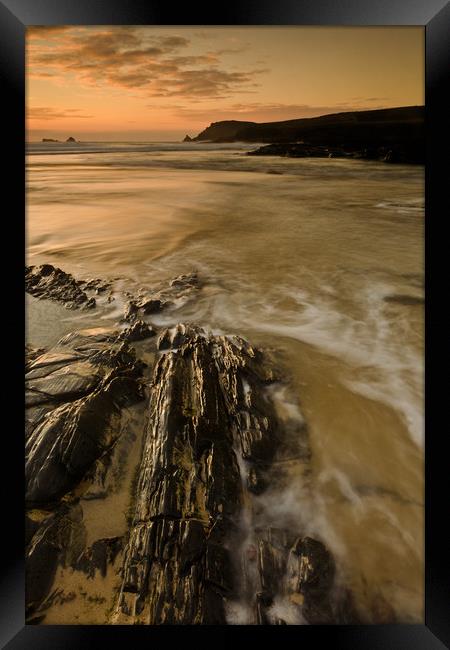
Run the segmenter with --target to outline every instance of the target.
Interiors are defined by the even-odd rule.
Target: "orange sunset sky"
[[[181,140],[186,133],[193,136],[214,121],[236,119],[261,122],[307,117],[336,112],[424,104],[424,30],[420,27],[192,27],[117,26],[73,27],[53,26],[27,28],[27,140],[39,140],[43,137],[65,138],[69,136],[82,140]]]

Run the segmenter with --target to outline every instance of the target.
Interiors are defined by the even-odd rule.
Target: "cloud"
[[[357,101],[362,103],[367,102],[382,102],[389,101],[389,97],[372,97],[368,98],[364,97],[353,97],[352,96],[351,101]]]
[[[238,92],[244,88],[246,92],[250,92],[256,85],[254,82],[254,75],[259,74],[264,70],[253,70],[249,72],[228,72],[215,67],[203,69],[201,71],[189,69],[184,70],[179,76],[174,76],[167,80],[167,84],[163,86],[159,85],[159,89],[153,93],[154,96],[165,97],[187,96],[190,97],[205,97],[226,98],[230,93],[232,89],[234,93]]]
[[[36,77],[53,77],[57,80],[66,79],[68,75],[85,85],[102,87],[107,85],[119,88],[137,90],[148,97],[161,97],[226,98],[237,92],[254,92],[258,76],[266,72],[264,68],[236,69],[224,64],[220,57],[240,52],[246,47],[209,50],[201,55],[182,51],[190,45],[190,40],[183,36],[159,35],[157,30],[125,26],[114,28],[74,28],[64,32],[63,38],[57,30],[39,33],[37,29],[31,30],[31,39],[28,44],[28,75]]]
[[[29,119],[42,120],[52,120],[62,118],[91,118],[95,116],[84,114],[78,109],[62,109],[60,110],[48,107],[32,107],[27,110],[27,116]]]

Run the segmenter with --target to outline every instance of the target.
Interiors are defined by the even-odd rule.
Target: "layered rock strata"
[[[357,617],[348,591],[336,589],[334,559],[321,541],[304,536],[300,526],[280,524],[264,505],[266,491],[283,490],[288,465],[295,462],[308,475],[310,451],[307,427],[293,406],[284,413],[279,404],[290,385],[272,353],[254,347],[241,337],[213,335],[194,325],[181,323],[161,331],[138,317],[149,312],[139,301],[127,328],[84,330],[67,335],[49,350],[26,349],[26,390],[27,613],[29,622],[76,622],[69,617],[81,597],[98,616],[77,622],[144,624],[223,624],[241,622],[251,624],[322,623],[357,622]],[[190,299],[200,283],[194,274],[174,279],[167,290],[147,300]],[[123,526],[114,521],[125,515],[115,509],[127,499],[128,508]],[[102,503],[112,522],[95,522],[102,512]],[[238,622],[232,612],[245,612]]]

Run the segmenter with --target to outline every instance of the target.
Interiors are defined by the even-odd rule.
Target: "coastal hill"
[[[315,117],[276,122],[261,123],[238,121],[225,121],[213,123],[193,139],[193,141],[228,142],[268,143],[282,145],[288,143],[297,143],[308,146],[309,156],[314,148],[317,153],[335,154],[340,152],[362,152],[370,150],[379,152],[383,155],[393,151],[395,156],[406,162],[424,162],[424,106],[403,107],[331,114]],[[282,147],[267,147],[266,155],[301,155],[301,148],[297,144],[297,149]],[[258,152],[264,155],[264,147]]]
[[[317,117],[274,122],[260,123],[237,120],[214,122],[191,140],[197,141],[230,142],[236,141],[251,142],[294,142],[306,137],[311,143],[322,144],[329,144],[331,139],[337,144],[346,142],[350,139],[373,138],[397,138],[413,134],[423,136],[424,106],[419,106],[404,107],[330,114]]]
[[[232,120],[228,120],[226,121],[214,122],[197,136],[191,139],[194,141],[226,142],[241,141],[241,132],[248,128],[254,127],[265,126],[264,124],[259,124],[255,122]],[[283,124],[281,123],[275,122],[270,124]],[[255,140],[259,142],[261,140]],[[255,141],[251,139],[250,141]]]

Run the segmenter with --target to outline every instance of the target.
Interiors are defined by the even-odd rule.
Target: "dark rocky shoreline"
[[[250,156],[279,156],[293,158],[337,158],[369,160],[395,164],[425,164],[425,151],[415,146],[410,147],[406,146],[387,146],[358,148],[341,146],[342,147],[294,143],[276,143],[263,146],[255,150],[246,153]]]
[[[203,282],[195,273],[174,279],[169,284],[130,298],[118,327],[75,331],[47,350],[26,348],[26,598],[28,623],[45,623],[47,614],[85,599],[100,612],[98,622],[125,624],[228,624],[233,606],[246,610],[251,624],[287,624],[273,604],[281,600],[294,610],[297,623],[321,624],[361,623],[351,592],[337,580],[335,560],[322,541],[305,535],[300,526],[284,529],[273,525],[261,506],[261,495],[286,481],[284,466],[286,459],[300,463],[308,476],[311,453],[307,425],[277,412],[273,388],[291,389],[277,352],[259,349],[237,335],[214,335],[191,323],[159,329],[146,320],[155,312],[170,308],[178,298],[194,299]],[[111,285],[97,280],[81,282],[50,265],[27,268],[27,290],[36,297],[57,300],[72,308],[84,308],[90,299],[88,292],[111,289]],[[92,538],[85,514],[86,503],[106,503],[111,494],[128,489],[131,500],[124,534]],[[122,469],[129,459],[121,446],[130,434],[130,412],[140,435],[132,481]],[[88,588],[70,589],[60,576],[81,578]],[[100,575],[110,586],[105,593],[88,592]],[[382,622],[394,622],[389,608]],[[113,508],[107,516],[118,516]]]

